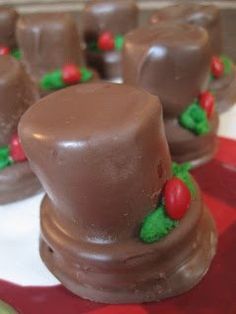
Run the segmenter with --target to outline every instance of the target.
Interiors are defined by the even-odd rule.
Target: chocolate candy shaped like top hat
[[[87,63],[98,71],[103,78],[110,79],[114,79],[121,78],[121,57],[120,52],[122,48],[123,36],[128,32],[136,27],[138,23],[138,9],[135,1],[131,0],[98,0],[96,1],[90,1],[86,4],[82,15],[83,19],[83,35],[86,45],[87,45],[86,54]],[[105,36],[107,32],[109,35]]]
[[[149,26],[137,29],[129,33],[126,37],[123,53],[124,81],[130,84],[142,87],[153,94],[159,96],[163,105],[163,108],[167,138],[173,159],[179,162],[196,160],[204,156],[211,156],[214,150],[215,144],[215,135],[217,124],[217,117],[214,113],[207,122],[206,114],[198,106],[194,115],[189,122],[188,115],[192,113],[192,107],[190,108],[186,118],[191,125],[190,127],[195,127],[195,122],[198,124],[205,123],[204,127],[196,125],[196,129],[190,131],[179,125],[178,120],[183,113],[187,110],[189,106],[197,100],[201,92],[205,91],[208,82],[211,54],[207,32],[202,28],[192,25],[162,22],[157,26]],[[203,127],[206,130],[204,135],[198,136],[204,132]],[[200,116],[201,121],[198,121],[198,116]],[[197,121],[191,121],[196,118]]]
[[[0,7],[0,46],[9,47],[7,48],[12,49],[16,48],[16,42],[15,33],[16,23],[18,18],[18,14],[17,13],[13,8],[5,7]]]
[[[47,193],[41,205],[41,242],[40,249],[41,257],[48,267],[68,289],[78,295],[98,302],[115,303],[145,302],[157,300],[182,293],[197,283],[205,273],[215,252],[216,237],[214,224],[203,204],[197,187],[184,167],[173,166],[176,170],[184,173],[195,193],[191,200],[190,191],[182,181],[176,179],[188,195],[188,211],[178,225],[164,214],[162,205],[163,197],[163,189],[167,182],[173,186],[170,158],[164,133],[160,103],[158,98],[132,86],[106,83],[70,87],[46,97],[37,103],[23,116],[19,126],[19,130],[24,148],[34,170],[37,174]],[[153,231],[166,236],[159,242],[153,236]],[[161,207],[156,210],[157,203]]]
[[[152,15],[150,18],[150,24],[157,24],[163,21],[175,21],[193,24],[204,27],[208,32],[211,49],[213,55],[211,63],[211,75],[209,79],[209,88],[213,93],[215,97],[215,101],[218,112],[223,112],[230,108],[236,102],[236,71],[231,59],[223,55],[219,56],[222,52],[222,38],[220,9],[213,5],[205,5],[193,3],[182,3],[180,4],[172,5],[156,11]]]
[[[23,56],[22,61],[28,71],[35,80],[39,80],[45,74],[51,71],[62,68],[66,64],[71,64],[79,65],[83,64],[81,57],[81,50],[79,38],[75,22],[69,14],[65,13],[39,13],[20,17],[20,18],[17,24],[17,37]]]
[[[16,136],[18,123],[21,116],[39,97],[37,90],[24,70],[22,65],[16,60],[10,56],[1,56],[0,59],[0,204],[10,203],[31,196],[40,190],[41,186],[35,176],[30,169],[28,161],[26,160],[21,148],[17,134]]]
[[[157,24],[164,21],[173,21],[192,24],[203,27],[208,31],[210,44],[212,53],[217,55],[222,52],[221,27],[221,21],[220,10],[216,6],[212,5],[205,5],[194,3],[178,3],[180,4],[171,5],[158,10],[151,15],[150,20],[150,24]]]
[[[84,9],[83,16],[83,30],[85,41],[88,42],[92,39],[97,39],[102,32],[109,31],[116,35],[124,35],[128,32],[133,29],[137,26],[138,13],[138,9],[136,5],[136,1],[132,0],[92,0],[87,3]]]

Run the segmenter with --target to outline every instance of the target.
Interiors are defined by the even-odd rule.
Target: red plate
[[[26,314],[139,314],[232,314],[236,314],[236,252],[235,248],[236,240],[236,141],[220,138],[219,143],[219,150],[217,156],[209,163],[193,171],[193,175],[199,183],[203,191],[206,204],[211,210],[215,218],[219,233],[219,241],[217,255],[209,271],[200,284],[189,292],[181,296],[156,303],[137,305],[106,305],[93,303],[79,298],[73,295],[61,286],[44,288],[36,287],[22,287],[0,280],[0,299],[13,306],[19,313]],[[6,313],[2,311],[0,306],[0,313]]]

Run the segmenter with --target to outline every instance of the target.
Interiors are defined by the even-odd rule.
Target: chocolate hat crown
[[[15,31],[16,23],[18,18],[18,14],[17,13],[14,9],[6,7],[1,7],[0,10],[0,45],[4,45],[10,48],[15,48],[16,46]]]
[[[44,98],[36,104],[25,114],[20,123],[19,131],[25,151],[35,172],[43,185],[53,206],[63,220],[62,225],[72,224],[69,228],[76,228],[76,233],[80,239],[89,238],[95,241],[115,241],[128,238],[138,233],[140,223],[145,215],[155,208],[157,200],[163,186],[170,174],[170,159],[163,128],[161,116],[161,107],[159,99],[143,91],[130,86],[107,83],[99,83],[71,87]]]
[[[85,7],[83,13],[83,27],[84,37],[86,41],[96,40],[98,36],[101,32],[108,31],[112,32],[115,35],[119,34],[123,35],[137,26],[138,20],[138,9],[135,0],[98,0],[96,1],[89,1]]]
[[[32,103],[38,99],[38,94],[28,76],[19,62],[13,58],[9,56],[1,56],[0,59],[0,146],[9,144],[10,139],[13,133],[16,131],[18,122],[21,116]]]
[[[136,85],[141,86],[151,93],[159,96],[164,107],[164,115],[169,116],[176,117],[186,108],[206,85],[209,75],[210,55],[209,39],[206,31],[202,28],[191,25],[185,25],[173,23],[162,23],[157,26],[150,26],[137,29],[127,34],[123,54],[123,61],[124,82]]]
[[[17,38],[23,54],[23,61],[29,73],[33,75],[33,77],[39,78],[46,73],[62,67],[64,64],[68,63],[81,64],[81,51],[78,33],[77,30],[76,25],[72,17],[66,13],[40,13],[21,17],[17,24]]]
[[[175,21],[187,23],[196,25],[204,27],[208,31],[211,49],[213,54],[220,54],[222,49],[221,34],[221,23],[220,10],[216,6],[212,5],[203,5],[195,3],[179,3],[181,4],[172,5],[158,10],[151,15],[150,20],[150,24],[156,24],[163,21]]]

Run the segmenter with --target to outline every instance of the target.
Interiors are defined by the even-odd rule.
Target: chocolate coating
[[[35,87],[19,62],[13,58],[9,56],[2,56],[0,59],[0,146],[9,144],[10,139],[12,135],[16,130],[18,122],[21,116],[27,109],[31,105],[38,99],[38,93]]]
[[[96,1],[89,1],[85,6],[82,17],[83,27],[83,36],[86,44],[92,41],[97,41],[99,35],[103,32],[108,31],[114,35],[123,35],[138,26],[138,9],[135,1],[131,0],[100,0]],[[102,78],[109,79],[118,79],[122,77],[121,59],[121,55],[120,51],[111,51],[102,53],[92,52],[87,49],[85,53],[87,64],[97,70]]]
[[[41,185],[37,178],[33,173],[29,165],[28,161],[16,163],[0,171],[0,203],[1,205],[21,200],[39,193],[42,189]]]
[[[234,65],[233,69],[231,74],[225,75],[223,77],[210,82],[209,87],[209,88],[214,94],[217,110],[219,113],[223,113],[229,109],[235,104],[236,100],[236,70]]]
[[[211,148],[207,155],[212,155],[215,150],[216,137],[216,131],[218,124],[218,119],[216,116],[210,123],[211,129],[210,133],[204,136],[195,136],[189,131],[179,126],[178,121],[179,116],[207,86],[209,77],[209,68],[211,55],[208,36],[206,31],[202,28],[193,25],[163,22],[158,25],[143,27],[135,30],[126,35],[125,45],[123,52],[123,66],[124,82],[144,88],[149,92],[160,97],[163,107],[164,118],[167,138],[171,153],[173,159],[179,162],[190,161],[203,157],[208,149]]]
[[[86,3],[83,13],[82,19],[83,25],[83,34],[85,42],[89,42],[98,38],[99,34],[105,31],[109,31],[116,35],[124,35],[131,30],[137,27],[138,21],[138,8],[135,0],[93,0]]]
[[[126,35],[123,57],[124,65],[123,63],[124,81],[127,83],[137,85],[142,87],[153,94],[159,96],[163,105],[164,115],[165,118],[178,116],[193,100],[198,95],[200,91],[206,88],[209,76],[210,53],[207,33],[201,28],[190,25],[181,25],[173,23],[163,23],[158,26],[143,27],[135,30]]]
[[[110,51],[102,53],[98,53],[87,50],[86,49],[85,54],[88,65],[92,68],[96,69],[102,79],[103,78],[110,80],[120,79],[122,76],[122,69],[121,64],[122,60],[122,56],[120,51]]]
[[[158,300],[185,292],[197,283],[206,272],[215,253],[216,237],[214,224],[208,212],[204,207],[198,190],[187,214],[176,229],[164,239],[157,243],[149,245],[141,242],[138,236],[140,226],[145,216],[154,209],[166,180],[171,177],[171,164],[163,127],[161,108],[158,98],[131,86],[105,83],[71,87],[46,97],[33,106],[24,114],[19,125],[19,131],[24,148],[34,170],[37,174],[47,193],[41,205],[41,234],[40,253],[47,266],[69,290],[80,296],[99,302],[112,303],[143,302]]]
[[[72,17],[66,13],[40,13],[36,14],[33,14],[20,17],[17,24],[17,37],[21,51],[22,49],[23,56],[22,61],[30,75],[37,81],[45,74],[51,71],[62,68],[63,65],[67,63],[73,63],[79,65],[83,63],[81,56],[81,50],[78,32],[77,31],[76,25]]]
[[[196,135],[184,128],[179,125],[177,119],[165,119],[165,130],[167,139],[169,146],[172,159],[179,163],[191,161],[193,166],[197,166],[210,160],[214,155],[216,151],[218,141],[217,140],[216,133],[218,128],[219,122],[218,114],[215,113],[209,121],[210,127],[210,132],[206,134],[199,136]]]
[[[10,56],[2,56],[0,59],[0,146],[9,144],[12,136],[17,130],[18,123],[21,116],[39,97],[37,90],[19,62]],[[4,204],[16,201],[33,195],[41,189],[41,185],[29,167],[28,161],[14,164],[0,171],[0,204]]]
[[[0,7],[0,45],[4,45],[10,48],[10,49],[15,48],[16,48],[17,44],[16,43],[15,33],[16,23],[18,18],[18,14],[13,8],[5,7]]]
[[[173,21],[187,23],[192,24],[203,27],[208,31],[211,49],[212,53],[217,55],[222,52],[221,26],[221,21],[220,10],[216,6],[212,5],[206,5],[194,3],[185,3],[187,2],[168,6],[158,10],[151,15],[150,20],[150,24],[157,24],[163,21]]]

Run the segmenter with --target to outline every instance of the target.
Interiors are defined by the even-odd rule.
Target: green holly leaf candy
[[[220,57],[224,65],[224,74],[227,75],[231,74],[233,65],[233,61],[229,58],[224,55],[223,55]]]
[[[163,205],[160,205],[158,208],[147,216],[145,218],[142,224],[140,231],[140,235],[139,235],[141,240],[146,243],[151,243],[155,242],[168,235],[171,230],[176,227],[176,226],[178,222],[175,221],[169,218],[166,214]]]
[[[8,146],[4,146],[0,147],[0,170],[1,170],[11,165],[12,163],[12,162],[9,155],[9,150]]]
[[[11,51],[11,55],[18,60],[20,60],[22,57],[22,52],[18,49],[14,49]]]
[[[83,67],[80,69],[81,73],[81,82],[86,82],[92,79],[93,75],[93,72],[92,71],[87,69],[88,68]]]
[[[187,108],[180,116],[179,118],[179,122],[181,126],[191,131],[195,134],[198,135],[202,135],[208,133],[210,129],[208,120],[205,111],[199,105],[196,101],[189,106]]]
[[[192,177],[189,172],[189,171],[191,168],[192,167],[190,163],[176,164],[178,163],[173,162],[172,165],[172,172],[173,176],[177,177],[184,182],[189,189],[193,197],[195,194],[195,187],[193,182]]]
[[[197,123],[195,127],[195,133],[198,135],[203,135],[209,133],[210,130],[208,121],[206,120],[208,119],[204,119],[204,120]]]
[[[60,89],[66,86],[63,81],[61,70],[57,70],[50,73],[45,74],[41,80],[40,83],[40,87],[44,90],[55,90]]]
[[[115,38],[115,49],[119,51],[121,51],[123,47],[124,43],[124,36],[120,35],[117,35]]]

